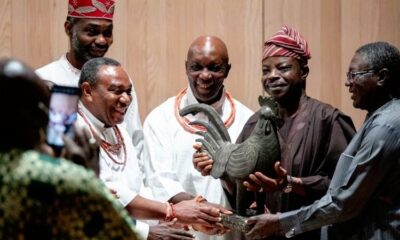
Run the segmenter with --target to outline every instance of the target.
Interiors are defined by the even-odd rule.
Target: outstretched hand
[[[157,240],[161,239],[170,240],[193,240],[194,236],[189,232],[180,229],[174,228],[174,226],[175,222],[165,222],[154,226],[150,226],[149,232],[147,240]]]
[[[262,214],[260,215],[254,216],[249,218],[246,223],[248,226],[250,230],[245,234],[247,239],[260,239],[268,237],[275,234],[279,233],[279,220],[278,215],[268,214]]]
[[[213,161],[210,157],[207,152],[203,151],[202,152],[201,145],[202,147],[201,143],[195,143],[193,146],[193,147],[196,151],[193,155],[193,159],[192,161],[195,169],[200,172],[203,176],[209,176],[213,165]]]
[[[281,165],[279,161],[275,163],[274,168],[277,177],[276,178],[272,178],[265,175],[260,172],[256,172],[252,174],[249,175],[249,181],[244,181],[243,185],[247,188],[248,191],[261,191],[270,193],[273,192],[277,191],[282,190],[283,187],[287,185],[287,170],[284,169]]]
[[[221,221],[220,215],[220,211],[218,208],[207,206],[206,204],[199,202],[195,199],[189,200],[182,201],[174,205],[176,213],[176,217],[180,220],[178,221],[185,224],[201,224],[206,226],[211,227],[216,223]]]
[[[209,235],[223,234],[230,230],[222,225],[221,221],[221,214],[228,215],[233,213],[224,207],[218,204],[209,202],[201,196],[198,196],[193,199],[182,201],[174,205],[175,216],[179,223],[184,225],[191,226],[194,230],[202,232]],[[181,214],[187,211],[187,214]],[[183,209],[182,213],[179,212]]]
[[[213,223],[213,227],[209,227],[202,225],[198,225],[194,224],[193,227],[195,230],[200,231],[206,234],[211,235],[220,235],[224,234],[229,231],[230,231],[228,228],[224,227],[222,223],[218,222],[214,224]],[[206,201],[203,202],[203,203],[208,206],[213,207],[219,209],[220,213],[223,214],[228,215],[233,214],[231,211],[218,204],[213,203]]]
[[[229,231],[230,230],[226,228],[221,224],[218,225],[218,224],[213,227],[208,227],[203,225],[193,224],[192,226],[193,230],[198,231],[199,231],[208,235],[222,235]]]

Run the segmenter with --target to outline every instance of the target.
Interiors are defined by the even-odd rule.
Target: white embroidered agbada
[[[101,146],[99,160],[100,172],[99,176],[108,188],[115,190],[119,200],[125,208],[141,191],[144,187],[144,181],[145,181],[143,161],[137,157],[139,153],[133,145],[123,123],[116,126],[118,129],[123,142],[119,154],[114,154],[111,152],[106,152]],[[79,103],[79,107],[80,115],[78,113],[77,126],[87,128],[93,136],[93,130],[101,139],[115,145],[118,141],[118,134],[113,127],[105,128],[103,123],[90,113],[88,109],[81,103]],[[146,239],[148,234],[149,229],[148,225],[140,221],[137,221],[136,227],[141,237]],[[125,153],[124,148],[126,149],[126,155]]]
[[[148,116],[145,121],[143,127],[145,139],[149,146],[150,158],[152,164],[156,169],[156,173],[150,181],[150,184],[156,189],[153,193],[155,198],[160,201],[166,201],[175,195],[181,192],[186,192],[195,196],[200,194],[210,202],[221,204],[226,207],[230,207],[229,203],[219,179],[215,179],[209,176],[203,176],[193,167],[192,158],[194,152],[193,145],[196,139],[201,137],[185,130],[177,120],[174,112],[174,108],[176,97],[172,97],[153,110]],[[253,112],[237,100],[232,99],[236,110],[234,121],[228,129],[231,140],[235,142],[244,125]],[[223,98],[213,105],[221,117],[224,122],[228,119],[232,112],[231,103],[227,99],[224,93]],[[179,109],[198,102],[188,86],[186,93],[182,96]],[[229,239],[228,236],[209,236],[195,231],[196,239],[206,240],[207,239]],[[200,119],[208,121],[204,114],[200,113],[194,116],[189,116],[189,120]]]

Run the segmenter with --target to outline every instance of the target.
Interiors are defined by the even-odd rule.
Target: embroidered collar
[[[81,116],[91,132],[92,136],[97,136],[97,138],[101,139],[100,146],[108,156],[113,162],[119,165],[125,165],[127,160],[127,151],[124,139],[118,125],[111,127],[104,127],[104,123],[99,120],[79,101],[79,115]]]

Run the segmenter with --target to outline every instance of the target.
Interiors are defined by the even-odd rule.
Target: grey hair
[[[374,42],[361,46],[356,52],[356,54],[361,54],[373,69],[380,70],[384,68],[388,69],[390,80],[394,84],[399,87],[400,84],[394,81],[400,81],[400,53],[399,49],[392,45],[387,42]]]
[[[79,81],[79,88],[84,82],[88,82],[91,85],[95,85],[97,82],[97,74],[101,66],[121,66],[121,64],[117,61],[113,59],[105,57],[101,57],[97,58],[94,58],[89,60],[83,65]]]

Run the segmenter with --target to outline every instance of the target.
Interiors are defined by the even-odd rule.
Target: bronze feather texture
[[[246,209],[250,206],[245,206],[244,194],[246,190],[243,185],[243,181],[247,179],[250,174],[258,171],[263,173],[268,176],[275,177],[274,165],[276,161],[280,160],[280,147],[277,135],[277,126],[278,122],[277,105],[273,100],[267,100],[260,110],[260,116],[250,137],[242,143],[236,144],[231,142],[227,129],[215,110],[211,106],[204,104],[196,104],[185,107],[180,111],[180,115],[183,116],[190,114],[204,113],[208,118],[208,122],[200,120],[193,121],[189,124],[204,126],[206,132],[199,131],[195,133],[204,137],[195,140],[202,143],[202,150],[207,152],[214,162],[210,175],[216,178],[228,178],[236,183],[236,209],[239,215],[246,216]],[[258,205],[257,214],[263,213],[264,209],[265,197],[265,193],[256,193],[257,205]]]

